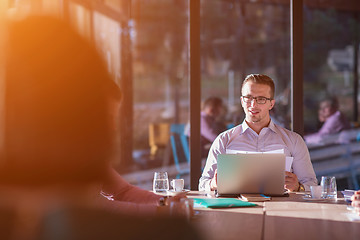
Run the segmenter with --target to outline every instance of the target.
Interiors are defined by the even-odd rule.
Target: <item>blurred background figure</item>
[[[276,96],[275,95],[276,104],[270,111],[270,116],[274,123],[280,126],[290,130],[291,129],[290,124],[291,120],[290,119],[290,115],[288,112],[289,107],[290,91],[290,87],[287,87],[282,91]]]
[[[227,118],[227,127],[228,129],[242,123],[245,117],[245,114],[242,107],[241,108],[241,104],[238,104],[234,105],[228,109],[227,115],[226,120]]]
[[[276,109],[276,106],[273,106],[275,107],[271,109],[269,113],[271,118],[274,123],[282,127],[286,128],[286,124],[285,123],[286,121],[283,116],[280,115]]]
[[[210,147],[212,143],[218,135],[222,132],[226,130],[226,125],[222,117],[225,110],[222,99],[217,97],[209,97],[203,102],[202,107],[200,124],[201,128],[200,127],[201,139],[201,154],[202,158],[206,158]],[[190,136],[190,124],[188,123],[185,129],[185,135]]]
[[[318,120],[322,125],[318,132],[304,136],[306,143],[312,143],[314,144],[319,143],[326,137],[333,134],[339,133],[342,131],[350,128],[350,124],[346,118],[339,110],[339,104],[337,98],[333,96],[328,96],[320,102],[319,106],[318,115]]]
[[[166,199],[150,192],[130,185],[111,167],[111,162],[116,156],[114,148],[121,94],[120,89],[110,77],[103,61],[94,47],[79,35],[65,22],[54,18],[42,16],[32,16],[19,21],[12,21],[7,24],[5,56],[5,65],[3,132],[3,148],[1,154],[0,177],[0,187],[1,197],[0,212],[3,207],[16,209],[12,239],[38,239],[44,217],[54,210],[74,208],[89,209],[85,211],[65,212],[53,220],[58,224],[56,230],[47,233],[53,236],[62,230],[80,231],[59,239],[74,239],[73,235],[85,233],[70,224],[78,217],[86,226],[86,220],[97,227],[83,230],[88,232],[112,234],[108,231],[99,231],[95,228],[106,224],[99,221],[95,215],[101,214],[103,220],[110,219],[107,213],[116,214],[121,213],[139,217],[128,222],[138,222],[137,226],[126,224],[127,215],[120,218],[122,222],[117,223],[117,237],[123,233],[130,238],[141,239],[145,234],[156,230],[146,225],[144,217],[154,216],[162,205],[166,205]],[[178,239],[192,238],[191,228],[190,235]],[[100,239],[97,234],[90,239]],[[130,231],[136,227],[138,231]],[[170,235],[163,234],[168,239]]]
[[[101,185],[107,178],[114,145],[113,133],[116,104],[120,99],[120,90],[108,75],[104,64],[95,49],[64,22],[51,17],[34,16],[18,21],[9,21],[7,25],[5,56],[4,108],[3,115],[3,149],[0,170],[0,185],[7,190],[2,198],[8,200],[14,208],[18,209],[19,219],[23,219],[22,224],[16,225],[14,238],[23,239],[30,239],[36,232],[43,216],[57,206],[67,206],[71,205],[94,206],[100,195]]]

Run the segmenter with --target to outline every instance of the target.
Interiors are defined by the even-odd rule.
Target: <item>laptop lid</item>
[[[273,196],[280,196],[284,194],[285,168],[285,154],[281,153],[240,153],[238,154],[219,154],[217,162],[218,171],[217,174],[217,193],[219,196],[234,195],[238,195],[244,193],[260,193]]]

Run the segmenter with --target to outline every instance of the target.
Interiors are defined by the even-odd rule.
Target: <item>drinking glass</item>
[[[322,176],[321,181],[322,194],[322,198],[329,199],[337,199],[337,191],[336,178],[333,176]]]
[[[168,176],[167,172],[155,172],[154,174],[153,187],[153,191],[156,193],[166,193],[169,189],[169,183]]]
[[[322,186],[316,185],[314,186],[310,186],[311,196],[314,199],[320,199],[322,196]]]

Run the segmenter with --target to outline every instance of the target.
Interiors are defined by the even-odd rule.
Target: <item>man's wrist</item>
[[[213,182],[212,184],[213,180],[214,179],[211,179],[209,185],[210,185],[210,189],[212,192],[213,188]]]
[[[299,184],[298,182],[299,186],[297,190],[297,192],[304,192],[305,190],[305,189],[304,185],[299,182]]]
[[[216,190],[216,186],[214,186],[213,182],[216,180],[214,178],[210,180],[210,190],[212,191]]]

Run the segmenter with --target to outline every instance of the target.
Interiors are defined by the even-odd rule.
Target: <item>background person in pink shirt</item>
[[[304,136],[306,143],[313,143],[311,144],[321,143],[325,137],[334,134],[338,133],[342,131],[350,128],[350,124],[346,118],[339,110],[339,104],[337,98],[332,96],[329,96],[322,100],[319,105],[318,116],[319,121],[323,124],[318,132]]]
[[[224,111],[224,107],[222,99],[218,97],[208,97],[202,104],[202,108],[200,120],[201,148],[201,154],[203,158],[207,156],[210,146],[217,136],[222,132],[226,130],[226,126],[224,122],[220,119]],[[190,126],[188,123],[185,129],[185,135],[190,136]]]

